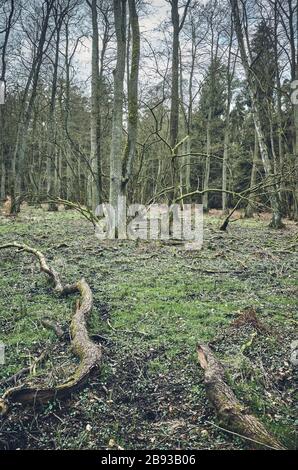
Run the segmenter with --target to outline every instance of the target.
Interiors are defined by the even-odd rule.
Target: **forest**
[[[297,403],[298,356],[297,309],[298,174],[298,2],[291,0],[0,0],[0,450],[87,450],[124,452],[138,450],[186,451],[191,450],[292,450],[297,448]]]

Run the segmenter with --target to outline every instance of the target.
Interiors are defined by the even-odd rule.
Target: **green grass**
[[[246,448],[246,442],[232,437],[207,424],[206,420],[217,422],[215,414],[207,403],[202,374],[197,362],[196,345],[198,341],[218,343],[217,355],[228,366],[230,383],[239,398],[290,447],[294,447],[293,412],[287,388],[278,391],[275,370],[289,358],[289,342],[293,339],[296,320],[295,268],[296,260],[293,253],[276,253],[276,247],[283,251],[293,239],[294,225],[282,232],[270,231],[261,220],[243,220],[233,223],[226,234],[218,233],[219,219],[214,217],[206,217],[203,251],[188,253],[176,247],[129,241],[100,243],[93,235],[92,227],[73,212],[50,213],[29,208],[20,216],[19,221],[8,220],[0,226],[0,244],[17,239],[42,249],[52,266],[60,272],[64,282],[72,282],[84,276],[90,284],[94,295],[94,308],[88,323],[90,334],[100,334],[108,340],[104,344],[104,361],[100,377],[67,404],[51,403],[36,414],[34,424],[28,409],[28,428],[18,431],[15,446],[30,448],[105,448],[111,439],[125,448],[187,448]],[[43,317],[54,319],[67,331],[73,311],[75,298],[59,298],[53,294],[45,276],[39,273],[37,262],[28,254],[0,250],[0,340],[6,344],[6,364],[0,368],[0,379],[9,376],[30,362],[30,357],[38,355],[46,345],[52,345],[54,359],[44,364],[44,374],[51,373],[57,364],[73,360],[69,347],[60,344],[54,334],[40,326]],[[250,339],[251,332],[242,331],[233,338],[229,337],[229,325],[245,307],[255,307],[262,322],[279,332],[282,344],[273,337],[256,337],[241,356],[241,349]],[[260,359],[272,384],[264,382]],[[5,440],[15,439],[8,429]],[[30,438],[33,429],[36,424],[35,439]],[[92,431],[86,431],[86,424],[91,424]],[[17,420],[19,411],[12,416]]]

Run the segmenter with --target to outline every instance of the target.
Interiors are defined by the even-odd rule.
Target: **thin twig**
[[[261,442],[242,435],[238,433],[231,431],[213,423],[208,421],[205,421],[205,423],[209,424],[219,429],[228,433],[244,439],[248,440],[257,444],[260,445],[264,446],[273,450],[279,450],[279,449]]]

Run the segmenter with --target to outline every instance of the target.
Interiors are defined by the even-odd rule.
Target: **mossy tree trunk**
[[[10,8],[8,16],[6,23],[5,31],[2,32],[4,35],[1,46],[1,69],[0,78],[1,84],[0,84],[3,88],[2,93],[5,102],[6,74],[6,60],[7,50],[9,39],[11,33],[13,20],[15,11],[15,0],[10,0]],[[3,104],[0,103],[0,159],[1,169],[0,192],[0,198],[4,199],[6,195],[6,174],[7,172],[5,155],[4,148],[4,135],[5,113],[5,103]]]
[[[90,7],[91,5],[92,25],[92,67],[91,90],[91,134],[90,139],[91,143],[90,166],[92,172],[89,199],[88,203],[93,210],[101,203],[102,191],[101,164],[100,126],[101,128],[100,119],[100,85],[101,87],[99,68],[99,45],[98,22],[97,0],[91,0]]]
[[[231,24],[230,35],[230,39],[228,56],[227,77],[227,94],[226,115],[225,120],[224,143],[223,165],[222,168],[222,210],[225,215],[228,211],[228,198],[227,194],[228,182],[228,165],[230,149],[230,116],[232,97],[232,83],[234,78],[235,66],[235,60],[232,68],[231,65],[232,50],[233,40],[233,32],[234,34],[233,24]]]
[[[24,178],[26,167],[26,155],[28,143],[30,123],[37,95],[37,90],[41,66],[43,61],[46,47],[49,43],[47,40],[48,29],[49,29],[50,16],[54,6],[54,0],[49,0],[45,5],[41,22],[40,33],[36,47],[34,58],[28,78],[23,100],[23,107],[18,128],[16,144],[14,152],[14,160],[16,167],[16,173],[14,181],[14,189],[13,193],[14,203],[12,206],[14,213],[18,213],[20,209],[21,196],[24,184]],[[29,92],[29,87],[32,90]]]
[[[171,19],[173,32],[172,39],[172,58],[171,81],[171,97],[170,120],[170,140],[169,138],[170,147],[174,150],[178,142],[179,126],[179,36],[184,24],[190,3],[190,0],[187,1],[184,7],[182,18],[180,22],[179,8],[179,4],[178,0],[171,0]],[[175,189],[177,182],[177,172],[175,155],[179,152],[176,148],[174,158],[172,158],[171,173],[172,185],[174,189],[170,194],[170,199],[173,201],[175,197]]]
[[[132,46],[130,71],[128,83],[128,132],[126,145],[124,151],[122,151],[123,134],[122,135],[123,115],[124,82],[127,47],[126,0],[114,0],[114,14],[117,44],[117,59],[116,68],[114,72],[114,103],[112,129],[112,139],[110,165],[110,204],[114,207],[116,218],[116,236],[120,238],[126,238],[125,221],[125,217],[120,200],[127,195],[127,184],[131,180],[133,164],[135,159],[136,151],[138,123],[138,87],[139,71],[140,49],[140,37],[139,22],[135,0],[128,0],[130,25],[132,34]]]
[[[227,429],[240,435],[248,439],[253,446],[262,447],[268,447],[283,451],[283,447],[274,436],[271,435],[257,418],[250,414],[248,410],[239,402],[231,388],[226,384],[225,379],[224,369],[208,346],[204,344],[199,344],[197,349],[199,362],[205,374],[205,385],[208,398],[215,410],[220,420]]]
[[[55,175],[54,171],[56,149],[54,144],[56,128],[55,127],[55,119],[56,101],[58,78],[59,54],[60,40],[61,20],[55,15],[56,29],[55,52],[53,67],[53,72],[50,107],[48,122],[48,151],[46,168],[47,174],[47,194],[56,197],[57,195],[57,189],[55,186]],[[49,202],[49,211],[56,211],[58,208],[54,202]]]
[[[205,212],[207,212],[209,208],[209,195],[208,191],[209,187],[210,171],[210,166],[211,144],[211,135],[212,113],[212,108],[211,104],[210,104],[208,112],[207,124],[206,129],[206,151],[205,168],[204,172],[203,191],[204,191],[203,198],[203,208]]]
[[[128,0],[129,8],[130,25],[132,33],[132,40],[131,63],[128,87],[128,130],[127,143],[123,163],[123,184],[125,188],[132,174],[132,167],[136,154],[137,135],[138,129],[138,87],[139,73],[140,51],[140,34],[138,14],[137,13],[135,0]]]
[[[257,180],[257,167],[259,159],[259,151],[258,138],[256,132],[255,133],[255,141],[252,159],[252,166],[250,184],[250,188],[254,188],[256,184]],[[246,207],[245,212],[245,217],[249,218],[253,217],[254,212],[254,208],[253,201],[249,201]],[[251,199],[254,198],[252,194]]]

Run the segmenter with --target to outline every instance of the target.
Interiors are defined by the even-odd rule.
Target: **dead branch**
[[[278,441],[278,440],[269,433],[258,419],[249,413],[249,411],[239,402],[231,388],[225,383],[225,375],[223,366],[217,359],[209,347],[204,344],[199,344],[197,348],[198,358],[200,365],[205,373],[205,385],[208,398],[215,410],[219,418],[229,431],[235,432],[247,438],[252,441],[257,442],[259,446],[269,447],[278,450],[283,450],[284,448]]]
[[[44,327],[45,328],[54,331],[54,332],[58,338],[62,338],[64,336],[64,332],[60,326],[55,322],[47,319],[43,319],[42,318],[41,323]]]
[[[16,248],[23,251],[30,253],[36,256],[39,262],[41,271],[47,274],[53,283],[54,291],[62,295],[64,295],[77,292],[77,288],[76,284],[62,286],[62,284],[58,273],[52,268],[48,264],[44,256],[41,252],[22,243],[14,242],[0,246],[0,250],[5,249],[12,248]]]
[[[63,204],[67,208],[75,210],[91,223],[95,228],[98,223],[100,219],[100,218],[95,215],[92,210],[85,206],[84,206],[78,202],[74,202],[56,197],[57,198],[52,198],[48,200],[51,203],[59,204]]]
[[[0,249],[9,248],[16,248],[34,254],[39,260],[41,271],[45,272],[54,284],[54,291],[60,294],[79,293],[81,298],[77,301],[75,313],[72,319],[70,328],[71,334],[71,345],[73,353],[80,359],[80,364],[72,375],[63,383],[55,387],[48,388],[36,386],[28,387],[21,385],[7,390],[0,400],[0,415],[4,415],[8,412],[10,403],[16,402],[24,404],[43,404],[53,399],[60,399],[65,397],[80,389],[87,381],[93,371],[99,367],[102,355],[102,347],[92,342],[88,335],[86,323],[88,317],[92,309],[93,299],[92,293],[90,287],[84,279],[80,280],[76,284],[63,286],[58,275],[48,264],[44,256],[41,252],[26,245],[17,242],[1,246]]]
[[[0,381],[0,386],[15,384],[23,377],[28,374],[32,374],[36,370],[37,366],[42,365],[48,358],[50,354],[52,347],[48,345],[41,353],[30,365],[21,369],[17,372],[11,376]],[[64,333],[60,326],[54,322],[47,319],[42,319],[41,323],[44,327],[48,329],[53,330],[57,337],[60,339],[64,336]]]
[[[32,371],[36,370],[36,367],[46,361],[50,353],[50,348],[46,348],[32,363],[30,366],[24,367],[10,377],[4,379],[0,382],[0,386],[8,385],[11,384],[15,384],[22,378],[26,375],[32,373]],[[0,401],[0,407],[1,405],[1,399]],[[0,415],[1,413],[1,408],[0,410]]]

